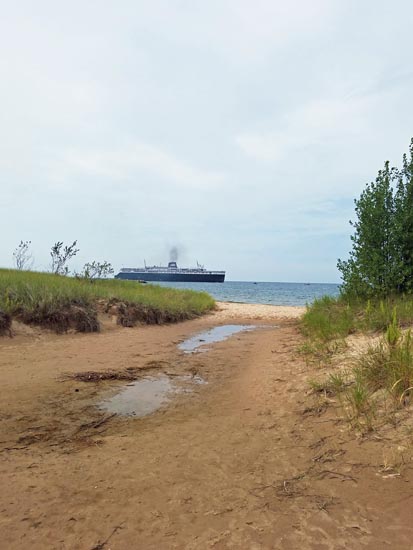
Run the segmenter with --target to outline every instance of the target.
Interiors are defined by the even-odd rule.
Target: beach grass
[[[372,431],[379,424],[385,424],[391,420],[396,412],[403,408],[412,404],[413,390],[413,339],[411,330],[401,331],[391,324],[385,334],[377,341],[371,344],[355,358],[349,368],[335,370],[322,380],[310,380],[309,385],[314,394],[338,398],[346,417],[354,427],[363,432]]]
[[[413,297],[408,294],[381,299],[361,301],[347,301],[343,297],[333,298],[327,297],[317,300],[309,306],[301,321],[301,329],[307,339],[301,351],[311,357],[313,363],[317,361],[320,366],[327,366],[331,361],[331,350],[340,342],[345,346],[345,338],[351,333],[360,333],[381,336],[377,338],[342,370],[339,366],[323,380],[310,380],[310,386],[314,393],[337,395],[350,423],[363,432],[372,430],[378,422],[382,423],[403,406],[411,404],[413,395],[413,336],[410,328],[413,324]]]
[[[310,338],[326,342],[338,338],[342,338],[356,332],[385,332],[396,314],[399,326],[406,327],[413,324],[413,295],[401,295],[399,296],[390,296],[385,299],[357,300],[351,301],[341,297],[333,298],[328,296],[315,300],[307,309],[302,319],[301,326],[303,333]]]
[[[41,272],[0,269],[0,311],[5,320],[15,319],[28,324],[33,324],[55,329],[58,333],[72,328],[84,332],[93,332],[99,330],[98,310],[117,314],[119,323],[125,326],[132,326],[138,322],[156,324],[179,321],[192,318],[211,310],[216,306],[213,298],[206,293],[189,290],[180,290],[135,282],[110,279],[93,281]],[[3,327],[6,332],[8,327]]]

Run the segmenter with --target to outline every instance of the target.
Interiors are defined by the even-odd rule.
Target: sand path
[[[77,549],[81,550],[172,549],[305,549],[412,548],[411,506],[413,499],[411,472],[389,477],[380,472],[383,443],[375,440],[357,441],[337,419],[334,409],[320,415],[308,408],[308,380],[314,373],[296,352],[301,339],[294,320],[301,311],[268,309],[223,305],[220,313],[178,325],[121,329],[108,326],[100,335],[53,336],[34,331],[0,342],[0,450],[2,489],[0,496],[0,547],[9,549]],[[93,407],[102,397],[112,394],[120,382],[86,383],[62,380],[63,373],[91,370],[122,369],[130,365],[151,373],[199,373],[208,383],[190,394],[179,395],[169,406],[143,419],[113,418],[100,424],[104,416]],[[176,344],[197,331],[227,322],[248,323],[252,321],[265,327],[237,335],[213,346],[209,352],[187,357],[178,350]]]

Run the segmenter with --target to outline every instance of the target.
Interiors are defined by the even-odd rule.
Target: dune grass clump
[[[413,324],[413,295],[391,296],[385,299],[379,299],[363,301],[357,300],[351,301],[342,296],[337,298],[325,297],[315,300],[311,305],[307,306],[307,310],[302,319],[301,324],[302,331],[309,339],[326,342],[339,338],[343,338],[355,332],[364,332],[385,331],[392,323],[393,318],[396,312],[399,326],[406,327]]]
[[[309,306],[307,306],[307,310],[302,319],[302,329],[305,335],[310,336],[317,340],[328,341],[338,337],[346,336],[354,330],[354,310],[346,303],[339,299],[326,296],[317,299]]]
[[[377,419],[385,420],[388,416],[403,407],[411,404],[413,393],[413,337],[410,329],[403,332],[400,328],[394,309],[392,320],[383,336],[378,343],[369,346],[355,361],[351,369],[332,373],[322,381],[310,381],[310,386],[314,393],[329,395],[338,397],[348,419],[353,425],[362,431],[371,431]]]
[[[396,341],[389,341],[389,332],[378,345],[370,347],[359,359],[359,376],[366,387],[373,391],[384,389],[388,395],[392,397],[397,405],[407,404],[410,400],[410,395],[413,390],[413,340],[410,328],[404,333],[399,335]]]
[[[336,372],[328,375],[323,381],[311,380],[309,382],[310,387],[314,393],[323,393],[326,395],[334,395],[344,390],[348,383],[348,372]]]
[[[99,330],[98,311],[105,311],[117,315],[119,324],[126,326],[133,326],[138,323],[155,324],[174,322],[192,318],[212,310],[215,306],[214,300],[207,293],[161,287],[154,285],[145,285],[132,281],[122,281],[113,279],[93,281],[47,273],[0,269],[0,310],[6,319],[15,319],[25,323],[51,328],[57,332],[63,332],[72,329],[83,332],[93,332]],[[0,317],[0,332],[3,323]]]
[[[373,429],[375,421],[379,419],[383,421],[397,410],[411,403],[411,396],[413,389],[413,340],[410,329],[395,336],[394,328],[390,324],[388,331],[378,344],[369,347],[357,360],[355,365],[349,375],[349,386],[344,388],[341,394],[349,420],[359,428],[369,431]]]
[[[299,350],[306,358],[307,362],[316,363],[320,366],[329,363],[334,355],[345,347],[345,343],[344,339],[355,330],[355,313],[353,308],[347,303],[339,298],[334,298],[327,296],[315,300],[311,305],[307,305],[307,309],[301,320],[301,332],[306,336],[306,340]]]
[[[307,310],[301,320],[301,331],[307,338],[299,350],[306,358],[307,362],[321,366],[329,364],[336,354],[346,348],[346,337],[354,333],[372,333],[383,332],[394,326],[393,319],[397,316],[397,326],[406,327],[413,325],[413,295],[391,296],[385,299],[349,300],[342,296],[334,298],[328,296],[315,300],[312,304],[307,306]]]
[[[404,330],[413,324],[413,295],[405,296],[392,296],[385,299],[356,300],[350,301],[341,296],[337,298],[326,297],[318,300],[308,307],[302,320],[301,329],[307,339],[301,350],[308,360],[323,367],[331,363],[332,357],[346,345],[346,337],[353,333],[383,333],[380,341],[368,347],[357,359],[350,370],[342,371],[338,370],[320,382],[311,381],[310,386],[315,394],[337,395],[350,423],[362,431],[370,431],[378,420],[382,420],[400,408],[410,403],[413,390],[413,337],[410,329]]]

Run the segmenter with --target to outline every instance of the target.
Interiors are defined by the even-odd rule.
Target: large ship
[[[225,271],[218,271],[208,270],[198,263],[196,268],[179,268],[176,261],[170,261],[167,266],[146,266],[142,268],[122,268],[114,278],[121,279],[148,281],[185,282],[198,282],[223,283],[225,279]]]

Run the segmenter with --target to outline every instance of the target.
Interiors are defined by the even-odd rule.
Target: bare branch
[[[17,270],[29,270],[32,268],[34,260],[32,254],[30,251],[31,240],[25,241],[21,240],[19,244],[16,248],[13,253],[14,262]]]
[[[93,261],[85,264],[82,271],[79,275],[79,277],[84,278],[90,281],[97,279],[105,278],[114,273],[114,270],[112,266],[109,262],[105,261],[101,262]]]
[[[80,251],[76,248],[77,240],[75,240],[71,245],[63,247],[63,242],[58,241],[52,246],[50,254],[52,259],[51,266],[51,271],[56,274],[65,275],[69,275],[69,269],[66,263]]]

